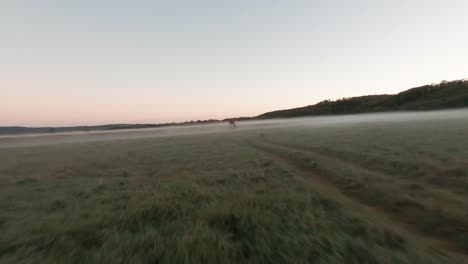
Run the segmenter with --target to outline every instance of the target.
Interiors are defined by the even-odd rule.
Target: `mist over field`
[[[454,110],[446,110],[415,112],[402,112],[380,113],[359,114],[332,116],[326,116],[295,118],[275,119],[244,121],[237,122],[238,128],[234,129],[229,129],[227,122],[209,124],[156,128],[101,131],[60,133],[53,134],[0,135],[0,148],[34,146],[65,143],[74,143],[100,141],[115,140],[136,139],[158,137],[168,137],[218,133],[232,133],[242,131],[247,131],[278,128],[299,127],[297,126],[311,127],[342,126],[368,123],[391,122],[414,122],[426,120],[436,120],[459,119],[465,122],[468,118],[468,109],[458,109]]]

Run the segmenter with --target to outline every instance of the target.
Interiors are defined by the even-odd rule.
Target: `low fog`
[[[294,127],[309,127],[344,126],[360,124],[366,124],[386,122],[410,122],[434,120],[461,119],[468,122],[468,109],[460,109],[456,110],[429,111],[419,112],[402,112],[362,114],[331,116],[323,116],[296,118],[259,120],[251,121],[241,121],[237,122],[237,128],[233,129],[229,128],[228,123],[221,123],[198,125],[142,129],[117,130],[109,131],[84,132],[28,135],[20,135],[0,136],[0,148],[5,148],[35,146],[68,143],[80,143],[101,141],[166,137],[209,134],[214,133],[238,133],[244,131],[248,131]]]

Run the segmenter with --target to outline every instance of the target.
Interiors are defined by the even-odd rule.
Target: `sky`
[[[340,0],[315,1],[311,0],[224,0],[163,0],[159,1],[123,0],[0,0],[0,125],[45,126],[87,125],[117,123],[152,123],[258,115],[268,111],[310,105],[323,100],[371,94],[394,93],[425,84],[468,77],[468,0],[408,0]]]

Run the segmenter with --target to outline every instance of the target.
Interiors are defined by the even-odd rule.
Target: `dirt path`
[[[460,263],[468,263],[468,256],[459,251],[450,241],[446,241],[436,238],[415,230],[412,227],[397,221],[389,215],[375,207],[368,206],[344,194],[325,177],[315,172],[294,165],[288,158],[284,151],[281,151],[281,146],[275,146],[270,143],[255,143],[251,141],[245,141],[248,145],[266,154],[272,158],[276,164],[282,167],[293,175],[297,175],[307,181],[311,180],[316,191],[325,197],[331,198],[341,204],[344,208],[348,208],[355,215],[359,216],[366,215],[363,219],[373,223],[378,223],[388,228],[413,239],[429,246],[435,249],[442,249],[448,252],[455,257],[460,260]],[[296,152],[301,150],[294,149]]]
[[[400,177],[394,177],[390,176],[379,170],[369,168],[362,165],[341,157],[337,157],[331,154],[325,154],[316,150],[305,147],[295,146],[283,143],[273,141],[267,138],[263,138],[263,142],[273,146],[282,148],[287,149],[294,152],[300,152],[312,155],[317,157],[328,162],[328,163],[339,164],[344,167],[352,171],[356,171],[362,174],[372,175],[373,177],[377,177],[388,182],[396,182],[410,185],[416,182],[408,179],[404,179]],[[440,198],[443,197],[444,201],[448,201],[451,203],[459,203],[466,204],[462,201],[458,200],[452,195],[451,191],[443,188],[443,186],[438,186],[437,190],[434,189],[434,183],[424,182],[425,188],[424,190],[430,192],[432,196]]]

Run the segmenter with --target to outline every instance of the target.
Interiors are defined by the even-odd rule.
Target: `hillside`
[[[178,126],[219,122],[218,120],[199,120],[197,121],[192,121],[177,123],[148,124],[111,124],[107,125],[87,126],[56,127],[32,127],[10,126],[0,127],[0,135],[30,134],[58,133],[82,132],[103,131],[115,130],[132,129],[155,128],[159,127]]]
[[[268,112],[255,117],[243,117],[229,118],[221,120],[214,119],[206,120],[189,121],[177,123],[145,124],[114,124],[94,126],[52,127],[30,127],[8,126],[0,127],[0,135],[25,134],[48,133],[79,132],[100,131],[126,129],[134,129],[194,125],[222,122],[233,119],[238,121],[256,119],[283,118],[307,116],[332,115],[350,114],[376,112],[390,111],[419,110],[431,110],[468,107],[468,79],[447,82],[445,81],[439,84],[427,85],[410,89],[394,95],[371,95],[339,99],[335,101],[326,100],[313,105],[290,109]]]
[[[454,108],[468,107],[468,82],[466,79],[447,82],[443,82],[439,84],[427,85],[410,89],[394,95],[372,95],[339,99],[335,101],[326,100],[313,105],[291,109],[268,112],[258,116],[259,119],[298,117],[303,116],[332,115],[361,113],[391,111],[414,110],[430,110]]]
[[[59,127],[28,127],[14,126],[0,127],[0,135],[19,134],[30,134],[53,133],[59,133],[78,132],[101,131],[109,130],[126,129],[146,128],[158,126],[151,124],[112,124],[110,125],[88,126]]]

